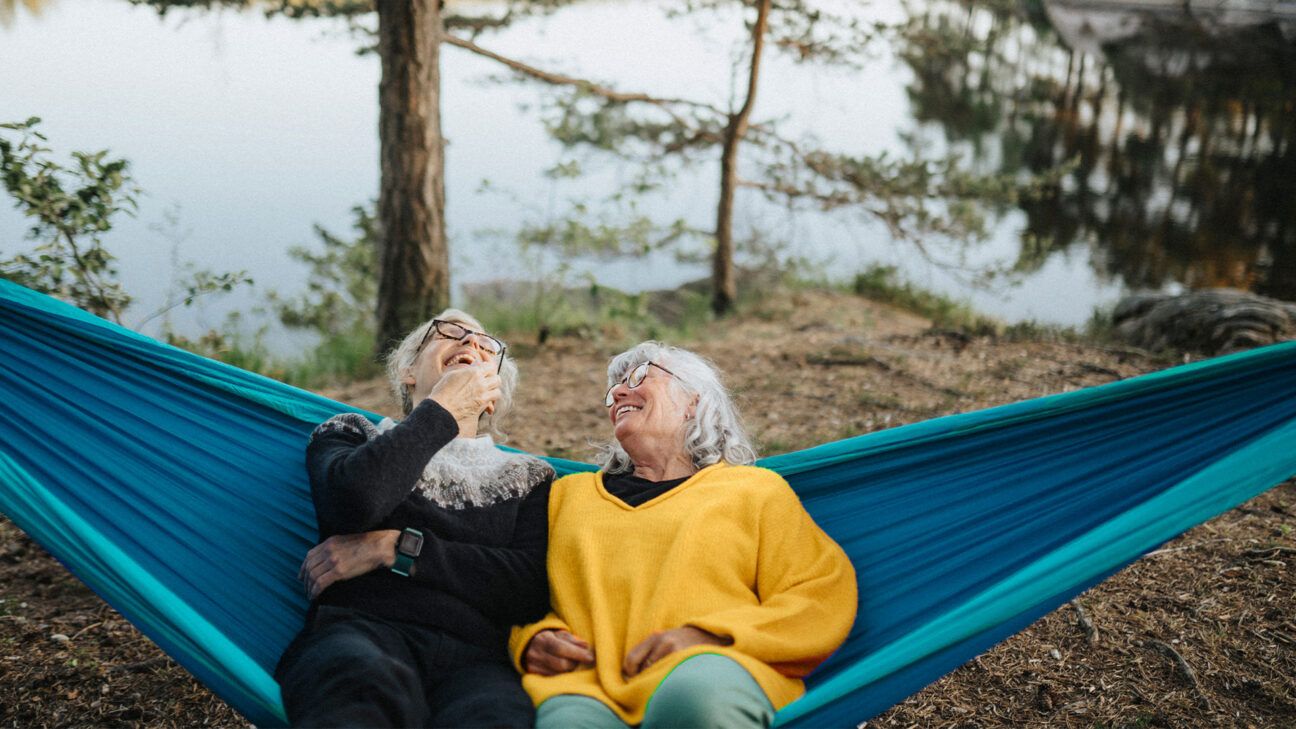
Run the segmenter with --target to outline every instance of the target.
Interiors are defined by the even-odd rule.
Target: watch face
[[[413,556],[417,556],[421,550],[423,539],[422,535],[405,532],[402,534],[397,547],[398,552]]]

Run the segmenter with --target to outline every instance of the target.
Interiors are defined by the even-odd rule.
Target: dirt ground
[[[1289,481],[1175,540],[867,724],[868,727],[1296,727],[1296,482]],[[930,418],[1094,385],[1177,364],[1136,350],[1056,341],[1022,341],[934,330],[920,317],[848,295],[807,291],[774,296],[750,312],[702,330],[684,344],[712,358],[724,371],[764,456]],[[0,520],[0,724],[7,726],[241,726],[247,722],[209,693],[7,521]],[[543,348],[512,338],[522,376],[509,443],[532,452],[588,460],[592,442],[606,435],[603,366],[619,347],[608,341],[551,339]],[[391,415],[384,382],[356,382],[324,394]]]

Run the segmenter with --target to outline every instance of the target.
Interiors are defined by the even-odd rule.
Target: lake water
[[[1296,56],[1289,2],[1233,6],[1233,14],[1198,12],[1186,26],[1180,2],[1168,9],[1155,3],[902,3],[837,3],[835,7],[904,29],[856,71],[801,65],[777,53],[769,54],[753,118],[777,118],[785,135],[813,134],[826,148],[855,154],[956,149],[981,171],[1026,172],[1073,160],[1076,168],[1051,196],[994,212],[988,241],[969,247],[895,242],[880,223],[859,212],[791,212],[751,191],[738,192],[738,235],[757,233],[843,279],[873,264],[895,265],[906,278],[1005,319],[1077,325],[1130,289],[1232,285],[1296,300]],[[119,0],[0,0],[0,122],[37,116],[56,151],[105,149],[128,160],[144,192],[137,218],[123,220],[104,239],[120,259],[124,286],[138,298],[126,321],[135,324],[166,301],[176,258],[218,269],[247,269],[257,289],[172,315],[173,326],[189,335],[220,324],[226,311],[253,307],[269,288],[289,295],[303,286],[306,271],[287,257],[287,247],[313,242],[312,225],[346,233],[352,206],[377,196],[377,56],[355,53],[363,42],[339,20],[266,18],[258,11],[157,12]],[[490,81],[504,73],[496,64],[447,45],[442,51],[447,213],[455,285],[534,276],[554,258],[519,255],[511,239],[519,228],[563,219],[574,201],[591,200],[632,176],[638,168],[596,153],[565,151],[544,132],[546,88]],[[584,2],[480,38],[481,45],[547,68],[597,79],[620,88],[727,104],[743,78],[733,64],[744,34],[738,14],[671,17],[664,2]],[[718,154],[637,201],[640,210],[667,221],[681,216],[698,229],[713,227]],[[681,263],[667,252],[642,260],[575,262],[605,285],[631,290],[668,287],[707,275],[707,265]],[[26,222],[8,204],[0,205],[0,252],[22,247]],[[554,179],[544,171],[575,159],[589,173],[578,180]],[[986,285],[975,272],[989,267],[1011,271]],[[156,335],[160,320],[142,328]]]

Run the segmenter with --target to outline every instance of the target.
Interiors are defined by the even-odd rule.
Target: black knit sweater
[[[338,416],[316,428],[307,449],[307,463],[321,540],[333,535],[412,527],[424,532],[425,541],[410,578],[382,568],[353,579],[334,583],[319,596],[317,604],[351,608],[380,618],[438,627],[469,642],[497,649],[505,644],[508,625],[535,621],[549,609],[545,560],[547,544],[547,502],[554,471],[545,463],[529,456],[512,457],[505,472],[512,490],[498,491],[474,503],[442,499],[422,478],[429,460],[458,436],[458,425],[447,411],[431,400],[425,400],[403,421],[382,433],[355,413]]]

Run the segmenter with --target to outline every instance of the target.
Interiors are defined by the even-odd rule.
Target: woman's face
[[[660,450],[667,448],[683,449],[682,433],[685,422],[692,414],[693,406],[691,398],[672,382],[674,376],[656,366],[649,366],[644,378],[637,387],[632,388],[624,381],[614,386],[610,392],[612,403],[608,408],[608,413],[616,438],[628,452],[645,448]]]
[[[412,386],[411,401],[417,403],[427,396],[444,374],[452,370],[487,363],[493,367],[497,365],[498,357],[483,336],[471,335],[464,340],[458,340],[445,336],[437,331],[433,331],[417,356],[411,369],[402,380],[404,384]],[[472,319],[448,319],[442,321],[450,321],[474,332],[482,332],[481,325]]]

